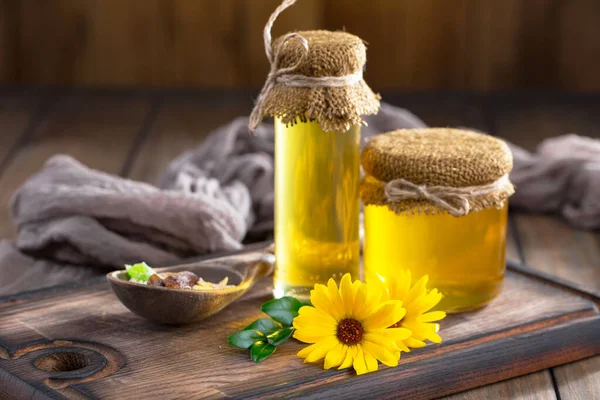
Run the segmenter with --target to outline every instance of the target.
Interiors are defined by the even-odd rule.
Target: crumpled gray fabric
[[[189,176],[210,176],[225,185],[236,181],[242,183],[248,188],[252,202],[252,212],[249,217],[249,237],[259,237],[273,230],[274,184],[273,160],[274,154],[274,130],[272,124],[261,124],[253,136],[248,130],[248,117],[241,117],[217,129],[197,148],[184,153],[172,162],[159,180],[158,186],[164,189],[187,190],[177,184],[182,171],[187,171]],[[361,131],[363,142],[375,134],[401,128],[417,128],[426,127],[425,123],[408,111],[382,102],[379,114],[365,117],[367,124]]]
[[[247,229],[247,222],[251,204],[247,188],[237,180],[221,186],[216,179],[196,176],[183,169],[172,183],[174,190],[161,190],[155,186],[118,177],[90,169],[68,156],[58,155],[49,159],[43,169],[28,180],[14,195],[11,206],[11,215],[18,228],[17,246],[21,251],[48,259],[71,264],[117,266],[143,259],[156,264],[171,262],[197,254],[238,249]]]
[[[509,143],[514,157],[514,167],[510,177],[517,189],[510,201],[510,205],[532,212],[559,212],[575,227],[586,229],[600,229],[600,140],[570,134],[544,140],[538,147],[534,154]]]
[[[68,156],[60,155],[52,157],[40,172],[30,178],[14,195],[10,212],[19,231],[15,245],[8,242],[0,243],[0,295],[47,285],[48,281],[28,279],[33,276],[45,276],[50,270],[54,276],[49,281],[55,284],[76,280],[88,274],[74,274],[75,269],[88,270],[90,266],[104,266],[106,270],[141,260],[158,265],[205,253],[239,249],[243,238],[260,239],[273,232],[273,172],[274,134],[272,124],[262,124],[253,136],[247,128],[249,118],[241,117],[217,129],[199,146],[181,155],[170,164],[155,186],[114,176],[90,169]],[[363,139],[378,133],[399,128],[417,128],[426,126],[420,119],[403,109],[383,103],[379,115],[367,117],[368,127],[363,127]],[[23,272],[19,279],[14,270],[6,268],[6,264],[19,265]]]
[[[155,186],[125,179],[89,169],[68,156],[56,156],[50,159],[42,170],[27,181],[14,195],[11,213],[19,231],[16,243],[0,242],[0,295],[82,279],[99,273],[95,266],[113,269],[127,263],[144,260],[151,264],[169,263],[188,257],[216,251],[239,249],[243,238],[263,238],[273,230],[273,124],[262,124],[254,136],[249,133],[246,118],[238,118],[214,131],[200,146],[181,155],[170,164]],[[534,155],[512,144],[515,166],[510,178],[517,185],[517,192],[511,199],[511,205],[535,212],[559,211],[575,226],[586,228],[600,228],[600,141],[569,135],[544,141]],[[422,120],[405,110],[383,103],[379,114],[365,118],[369,126],[363,128],[363,141],[378,133],[395,129],[427,127]]]

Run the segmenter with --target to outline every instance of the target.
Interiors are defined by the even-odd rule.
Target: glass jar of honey
[[[362,181],[360,191],[364,206],[364,264],[366,277],[377,275],[383,280],[403,269],[410,269],[414,278],[429,275],[429,286],[438,288],[444,296],[437,308],[448,312],[459,312],[475,309],[491,301],[501,291],[505,267],[505,250],[507,215],[507,199],[515,191],[507,176],[512,168],[512,155],[506,143],[490,136],[473,132],[446,128],[436,129],[399,130],[374,137],[366,145],[361,159],[366,175]]]
[[[360,178],[360,129],[364,115],[377,113],[379,106],[379,96],[373,93],[363,79],[362,73],[366,60],[366,47],[361,39],[346,32],[306,31],[290,33],[270,42],[270,28],[279,12],[295,2],[287,1],[282,4],[271,17],[265,29],[265,43],[271,70],[251,117],[251,129],[266,115],[275,117],[275,247],[276,265],[274,281],[274,297],[291,296],[308,299],[315,283],[326,283],[331,278],[338,280],[347,272],[355,279],[360,278],[360,259],[359,226],[360,204],[359,192]]]

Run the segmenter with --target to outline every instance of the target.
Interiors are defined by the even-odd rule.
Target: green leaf
[[[243,330],[245,331],[238,332],[228,337],[228,343],[232,346],[237,347],[243,349],[247,349],[254,345],[255,343],[263,341],[266,338],[263,334],[255,330]]]
[[[291,326],[294,318],[298,315],[298,310],[304,305],[299,300],[288,296],[273,300],[263,304],[262,311],[267,314],[276,321],[287,327]]]
[[[265,335],[269,335],[281,329],[281,325],[269,318],[263,318],[255,321],[246,327],[243,331],[250,330],[255,330],[260,332]]]
[[[147,282],[150,276],[156,273],[153,269],[144,262],[143,262],[132,265],[125,265],[126,271],[127,269],[127,274],[129,279],[134,279],[141,282]]]
[[[287,341],[295,330],[295,328],[291,327],[287,328],[285,328],[275,332],[267,336],[267,339],[270,344],[274,346],[277,346]]]
[[[251,350],[251,358],[253,362],[259,363],[263,361],[275,352],[276,347],[270,344],[262,342],[257,342],[252,345]]]

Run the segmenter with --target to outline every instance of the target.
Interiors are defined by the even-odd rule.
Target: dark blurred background
[[[300,0],[293,8],[284,12],[275,25],[274,36],[296,29],[344,29],[361,37],[369,43],[367,81],[377,91],[425,91],[451,89],[483,91],[507,91],[515,89],[538,88],[591,92],[600,90],[600,0]],[[262,29],[268,17],[281,0],[0,0],[0,85],[36,85],[177,88],[260,88],[268,71],[262,41]]]

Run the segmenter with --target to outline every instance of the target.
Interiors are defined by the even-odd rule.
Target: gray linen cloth
[[[514,169],[510,176],[517,189],[510,201],[511,205],[532,212],[557,212],[563,215],[569,223],[578,228],[587,229],[600,229],[600,140],[569,134],[563,136],[546,139],[539,145],[534,154],[509,143],[514,157]]]
[[[19,233],[15,243],[5,241],[0,244],[0,295],[4,295],[93,277],[130,263],[142,260],[155,265],[174,262],[193,256],[214,252],[239,249],[243,238],[258,239],[270,237],[273,227],[273,172],[274,134],[272,124],[262,124],[253,136],[247,128],[249,118],[241,117],[216,130],[198,147],[183,154],[171,163],[155,186],[122,178],[90,169],[67,155],[57,155],[48,160],[43,169],[24,183],[13,196],[10,212]],[[383,104],[380,113],[367,119],[369,126],[363,129],[363,138],[392,129],[426,127],[422,121],[406,110]]]
[[[68,156],[60,155],[51,158],[40,172],[30,178],[14,195],[10,212],[18,229],[17,243],[0,242],[0,295],[87,278],[141,260],[154,264],[170,263],[192,256],[213,252],[239,249],[244,238],[253,240],[267,238],[273,230],[273,124],[262,124],[254,136],[248,132],[248,118],[239,118],[213,132],[200,146],[183,154],[170,164],[155,186],[114,176],[90,169]],[[600,228],[600,191],[599,141],[571,135],[543,142],[536,155],[511,145],[515,160],[515,167],[511,176],[518,189],[510,203],[532,211],[559,211],[574,225],[587,228]],[[418,128],[427,126],[420,119],[404,109],[383,103],[379,115],[366,117],[368,126],[363,129],[363,141],[378,133],[400,128]]]

